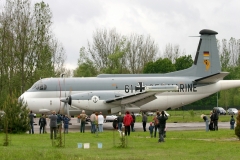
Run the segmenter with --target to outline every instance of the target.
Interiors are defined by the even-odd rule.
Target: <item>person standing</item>
[[[131,124],[131,131],[134,132],[135,130],[134,129],[134,125],[136,117],[135,116],[133,112],[132,113],[131,115],[133,120]]]
[[[126,135],[130,136],[130,126],[133,120],[131,115],[130,115],[129,111],[126,111],[126,113],[123,120],[123,123],[125,127],[125,136],[128,136]]]
[[[50,122],[50,139],[53,139],[53,131],[54,133],[54,139],[56,139],[57,132],[56,134],[57,130],[57,118],[58,118],[55,111],[54,112],[53,110],[52,115],[49,116]]]
[[[41,135],[41,130],[44,135],[45,132],[45,127],[47,123],[46,122],[46,117],[45,119],[44,114],[42,114],[42,115],[39,119],[40,133]]]
[[[203,114],[202,113],[201,117],[205,122],[206,128],[206,132],[210,131],[209,130],[209,121],[207,116]]]
[[[158,118],[160,115],[159,111],[157,111],[156,114],[157,115],[153,118],[154,122],[154,136],[156,139],[156,133],[159,126],[159,123]]]
[[[213,110],[213,118],[214,130],[217,131],[218,131],[218,125],[219,113],[215,110]]]
[[[99,132],[103,132],[103,128],[104,118],[101,111],[100,113],[99,111],[98,120],[98,124]]]
[[[96,112],[93,112],[90,117],[91,125],[91,133],[95,133],[96,131],[95,124],[97,119],[95,113]]]
[[[144,132],[146,132],[146,124],[148,120],[146,119],[148,119],[146,113],[144,112],[142,116],[142,124]]]
[[[209,130],[213,131],[214,130],[213,123],[214,119],[213,121],[213,111],[210,111],[210,119]]]
[[[119,114],[117,118],[118,128],[119,131],[123,130],[122,129],[123,117],[121,116],[121,112],[119,112]]]
[[[166,121],[168,118],[164,111],[162,111],[160,116],[158,117],[159,123],[159,138],[158,142],[160,143],[161,142],[165,142],[164,139],[164,131],[166,127]]]
[[[60,113],[60,111],[58,111],[57,118],[57,132],[60,130],[61,133],[62,125],[63,118],[62,115]]]
[[[149,130],[150,132],[150,137],[152,138],[153,137],[153,133],[154,127],[152,124],[152,122],[150,122]]]
[[[86,115],[84,110],[82,110],[82,112],[79,117],[80,121],[81,120],[80,124],[81,122],[80,127],[80,132],[83,133],[85,132],[85,126],[87,115]]]
[[[31,110],[28,116],[30,121],[29,122],[30,127],[29,134],[32,134],[30,133],[34,134],[34,125],[33,127],[34,119],[34,115]]]
[[[234,119],[232,114],[230,121],[230,129],[233,130],[234,130],[235,119]]]
[[[68,133],[69,123],[69,122],[71,119],[67,117],[69,116],[65,115],[63,118],[64,129],[64,133]]]

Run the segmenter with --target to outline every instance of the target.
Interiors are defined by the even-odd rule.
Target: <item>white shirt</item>
[[[98,124],[103,124],[104,120],[104,119],[103,115],[98,115]]]

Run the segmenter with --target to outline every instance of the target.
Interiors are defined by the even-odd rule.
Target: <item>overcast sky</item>
[[[157,44],[162,52],[166,45],[166,44],[170,43],[174,45],[179,45],[181,50],[185,50],[186,54],[191,54],[194,59],[199,39],[199,38],[188,36],[198,36],[201,29],[210,29],[218,32],[217,39],[222,39],[224,38],[228,40],[232,37],[240,40],[240,21],[239,17],[240,13],[240,0],[44,0],[45,3],[48,3],[53,14],[53,31],[58,39],[62,44],[66,52],[67,58],[66,63],[66,67],[70,69],[75,69],[77,65],[77,60],[79,57],[79,49],[83,46],[87,47],[87,42],[92,40],[92,35],[95,30],[104,28],[108,29],[116,28],[117,32],[123,35],[129,35],[132,33],[136,33],[140,35],[150,35]],[[34,0],[34,2],[40,2],[40,0]]]

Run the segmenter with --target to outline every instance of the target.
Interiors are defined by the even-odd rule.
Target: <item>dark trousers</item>
[[[30,127],[29,134],[32,134],[30,133],[34,134],[34,128],[33,123],[30,123]]]
[[[85,121],[81,121],[80,130],[81,134],[83,132],[84,134],[85,130]]]
[[[134,128],[134,123],[131,123],[131,131],[134,132],[135,131]]]
[[[91,133],[95,133],[96,131],[95,126],[95,122],[91,122]]]
[[[165,127],[159,127],[159,141],[157,142],[164,142],[164,131]]]
[[[214,124],[214,128],[216,132],[218,129],[218,120],[214,120],[213,122]]]
[[[56,139],[56,137],[57,127],[50,127],[50,139],[53,139],[53,131],[54,133],[54,139]]]
[[[129,137],[130,133],[130,126],[125,126],[125,136],[127,136],[128,135]]]
[[[144,132],[146,132],[146,122],[142,122]]]
[[[158,127],[156,124],[154,127],[154,137],[156,137],[156,134]]]
[[[40,125],[40,135],[42,130],[42,133],[45,133],[45,125]]]

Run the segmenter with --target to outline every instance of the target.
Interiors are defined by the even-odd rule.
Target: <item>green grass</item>
[[[184,159],[182,160],[191,159],[205,159],[212,160],[239,159],[239,148],[240,142],[236,137],[233,130],[222,129],[215,132],[205,132],[204,130],[190,131],[168,131],[166,141],[165,143],[157,143],[157,138],[149,138],[149,132],[132,132],[128,139],[128,148],[119,148],[120,138],[118,132],[108,131],[101,133],[97,136],[88,132],[84,133],[72,132],[65,136],[65,147],[60,148],[53,146],[48,134],[36,134],[32,135],[26,134],[22,134],[10,135],[11,142],[9,146],[4,146],[0,145],[0,160],[10,160],[14,159],[19,160],[35,159],[33,160],[44,159],[65,159],[69,160],[74,159],[75,160],[108,159],[110,160],[115,159],[129,160],[152,159]],[[90,143],[90,149],[81,149],[77,148],[77,143]],[[4,134],[0,133],[0,144],[3,144]],[[98,150],[97,145],[100,141],[103,145],[103,148]]]
[[[200,118],[201,114],[204,114],[208,116],[208,117],[210,121],[209,115],[210,117],[210,110],[193,110],[194,113],[193,116],[190,114],[192,110],[186,111],[174,111],[170,110],[172,111],[167,111],[170,115],[167,121],[169,123],[178,122],[178,123],[195,122],[203,122],[203,119]],[[230,122],[231,116],[229,115],[220,115],[219,118],[219,122]],[[136,120],[137,122],[141,122],[142,121],[142,117],[140,116],[138,116]],[[148,122],[149,122],[153,120],[153,116],[148,116]],[[235,115],[234,117],[236,117]]]

